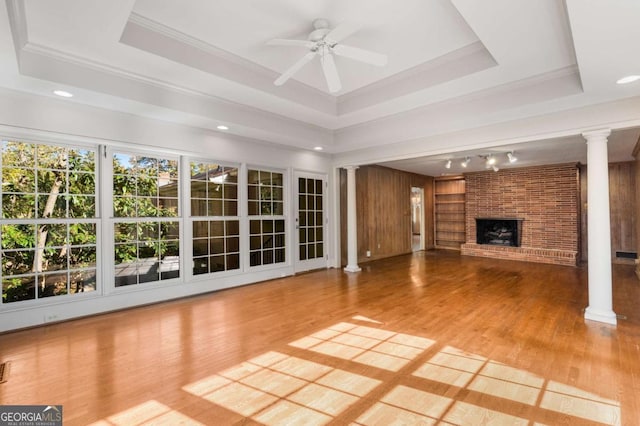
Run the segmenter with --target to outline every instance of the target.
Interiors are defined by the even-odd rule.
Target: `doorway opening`
[[[411,224],[411,239],[412,251],[417,251],[424,250],[424,237],[425,233],[424,214],[424,189],[417,187],[411,187],[411,213],[412,217]]]

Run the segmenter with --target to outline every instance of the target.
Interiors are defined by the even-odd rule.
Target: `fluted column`
[[[588,282],[589,304],[585,311],[585,319],[616,325],[617,321],[616,315],[612,308],[612,289],[611,244],[609,197],[609,187],[607,139],[611,132],[609,128],[582,133],[587,142],[587,180],[588,202],[587,206],[588,218]]]
[[[357,263],[357,222],[356,199],[356,172],[357,166],[349,166],[344,167],[347,171],[347,258],[348,262],[346,267],[343,269],[347,272],[358,272],[362,270]]]

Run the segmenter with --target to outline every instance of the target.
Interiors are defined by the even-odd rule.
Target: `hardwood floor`
[[[453,252],[429,251],[363,264],[361,273],[348,274],[338,270],[323,270],[292,277],[175,301],[0,335],[0,362],[10,361],[8,381],[0,385],[0,404],[62,404],[65,425],[210,424],[355,424],[460,424],[637,425],[640,414],[640,285],[631,265],[614,265],[614,310],[622,316],[617,327],[583,320],[583,310],[587,304],[587,269],[466,257]]]

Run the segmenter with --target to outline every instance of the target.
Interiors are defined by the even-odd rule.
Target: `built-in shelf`
[[[453,177],[449,176],[445,178],[436,178],[434,181],[434,196],[435,216],[434,220],[435,228],[435,244],[437,248],[458,249],[465,241],[465,181],[463,176]]]

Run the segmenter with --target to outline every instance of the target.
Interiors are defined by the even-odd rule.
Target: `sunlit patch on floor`
[[[377,324],[384,324],[381,322],[361,315],[357,315],[352,317],[353,320],[363,321],[365,322],[369,322]]]
[[[382,398],[379,403],[375,405],[355,421],[362,425],[393,424],[396,416],[409,420],[413,420],[411,424],[435,424],[435,421],[441,417],[452,402],[451,399],[405,386],[397,386]],[[380,422],[381,419],[389,420]]]
[[[302,421],[306,424],[323,424],[337,416],[381,383],[379,380],[341,370],[314,362],[276,352],[268,352],[219,373],[185,386],[183,390],[229,410],[268,425],[286,424]]]
[[[539,408],[610,425],[619,425],[621,421],[619,403],[570,386],[550,381],[524,370],[519,369],[447,346],[414,371],[413,376],[435,381],[531,406],[535,406],[540,399]],[[451,421],[455,424],[471,424],[459,421],[466,418],[498,418],[499,413],[489,412],[483,408],[457,402],[453,410],[448,413],[444,420]],[[526,420],[514,419],[508,424],[519,424],[520,420],[527,424]]]
[[[465,402],[457,401],[449,410],[442,420],[441,424],[446,425],[494,425],[527,426],[530,422],[525,419],[474,405]]]
[[[150,425],[150,424],[159,425],[163,424],[170,425],[203,425],[203,424],[155,400],[150,400],[113,415],[88,426],[127,426]]]
[[[375,328],[362,326],[346,323],[340,323],[293,342],[289,345],[338,358],[349,360],[374,367],[390,371],[398,371],[408,363],[434,344],[433,340]]]
[[[603,398],[591,393],[566,385],[552,381],[548,381],[546,389],[540,405],[543,408],[559,412],[570,414],[574,416],[607,424],[614,425],[620,425],[622,421],[619,403],[613,400]]]
[[[614,425],[621,424],[619,403],[576,388],[551,381],[526,371],[450,346],[436,347],[436,341],[427,338],[343,322],[316,332],[290,343],[297,356],[271,351],[183,387],[184,391],[245,417],[266,425],[294,424],[321,425],[338,420],[361,426],[385,424],[468,425],[493,424],[527,425],[531,420],[519,417],[520,413],[534,411],[545,418],[556,415],[563,419],[585,419],[591,422]],[[305,352],[325,355],[352,365],[361,373],[364,366],[375,367],[367,376],[302,358]],[[150,407],[158,411],[157,416],[168,415],[170,408],[159,405]],[[360,404],[350,420],[339,418],[356,404]],[[130,419],[136,421],[135,413],[120,413]],[[476,397],[471,401],[462,400],[469,395]],[[509,408],[499,409],[505,402]],[[380,393],[371,397],[375,389]],[[390,390],[380,387],[387,384]]]

